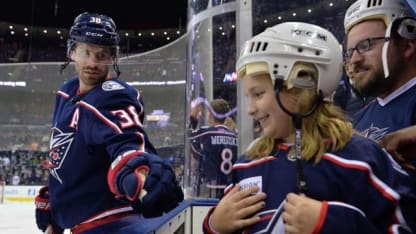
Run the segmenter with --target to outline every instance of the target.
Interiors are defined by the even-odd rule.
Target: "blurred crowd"
[[[49,172],[48,167],[48,152],[35,150],[24,150],[10,151],[0,150],[0,182],[4,181],[6,185],[45,185],[48,181]],[[157,148],[158,153],[171,163],[174,167],[179,180],[183,180],[184,162],[184,144],[176,144]]]
[[[30,150],[26,151],[18,150],[20,151],[0,151],[0,181],[5,181],[7,185],[42,185],[47,183],[49,173],[47,168],[48,162],[47,157],[47,152],[35,151]]]

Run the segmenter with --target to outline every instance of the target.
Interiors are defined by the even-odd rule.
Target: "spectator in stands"
[[[19,185],[20,183],[20,175],[19,177],[18,172],[14,172],[14,174],[12,178],[12,185]]]
[[[367,5],[367,0],[358,0],[349,7],[345,16],[344,24],[347,40],[345,58],[350,71],[353,85],[360,93],[366,96],[373,96],[378,97],[354,116],[354,127],[367,137],[380,142],[385,135],[416,124],[416,21],[402,0],[383,1],[378,4]],[[396,154],[392,154],[399,162],[403,162],[403,158]],[[412,174],[412,175],[416,182],[416,174]],[[416,163],[412,162],[414,168]]]
[[[4,167],[5,166],[6,167],[10,166],[10,160],[9,156],[5,155],[4,155],[2,159]]]
[[[380,141],[387,133],[392,132],[416,123],[416,65],[416,34],[415,19],[411,17],[410,13],[401,0],[382,1],[378,4],[367,5],[367,0],[358,0],[349,7],[346,13],[344,23],[347,39],[345,57],[353,86],[361,95],[378,97],[354,116],[354,127],[366,136],[376,141]]]
[[[402,129],[395,132],[389,133],[384,136],[380,144],[388,150],[402,166],[411,171],[416,171],[415,161],[416,159],[416,127],[415,125]],[[407,0],[406,2],[412,11],[414,17],[416,14],[416,4],[411,0]]]
[[[225,123],[231,111],[229,104],[226,100],[219,98],[211,101],[208,106],[207,117],[208,125],[199,127],[191,132],[189,138],[191,145],[191,150],[192,160],[195,160],[193,164],[195,170],[193,170],[196,174],[195,180],[192,186],[195,191],[194,195],[200,197],[221,198],[226,185],[230,180],[229,176],[231,171],[231,167],[235,162],[237,158],[238,147],[237,134],[234,130],[230,129]],[[199,103],[191,111],[191,118],[198,119],[202,115],[200,106],[204,103]],[[229,122],[230,125],[236,125]]]
[[[380,146],[371,140],[354,133],[351,123],[340,109],[331,102],[331,97],[341,77],[342,55],[339,42],[328,30],[315,25],[298,22],[286,22],[270,28],[246,42],[237,64],[238,77],[242,84],[242,91],[247,97],[247,111],[262,126],[262,135],[254,140],[243,155],[234,164],[232,172],[233,183],[227,188],[226,193],[217,206],[211,209],[204,220],[203,227],[207,233],[362,233],[388,233],[392,228],[399,232],[411,233],[408,225],[416,225],[411,215],[416,214],[414,198],[405,184],[409,179],[406,174],[396,169],[390,158]],[[402,216],[401,209],[410,205],[408,216]]]
[[[40,230],[52,229],[52,233],[62,233],[62,229],[70,228],[72,233],[114,233],[127,225],[143,221],[143,216],[148,217],[160,216],[177,206],[183,199],[183,193],[176,180],[173,169],[168,162],[162,159],[151,144],[143,127],[144,112],[142,99],[137,90],[118,78],[117,52],[120,39],[114,22],[109,16],[85,12],[76,17],[69,31],[67,56],[74,62],[78,76],[66,81],[57,93],[53,122],[49,160],[50,175],[48,186],[43,187],[36,198],[36,222]],[[110,73],[111,66],[116,70],[117,77],[112,77]],[[62,68],[69,64],[68,60]]]

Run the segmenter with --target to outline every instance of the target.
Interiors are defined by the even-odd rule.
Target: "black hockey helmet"
[[[69,37],[67,41],[67,58],[70,59],[70,52],[74,49],[74,45],[78,42],[88,43],[97,45],[102,46],[109,46],[112,50],[112,56],[117,60],[119,48],[120,37],[116,30],[116,25],[112,18],[105,15],[94,13],[85,12],[78,15],[75,19],[73,24],[70,29],[69,33]],[[113,66],[117,74],[117,78],[120,74],[120,72],[116,61],[114,61]],[[61,73],[67,66],[70,62],[68,59],[61,67]]]
[[[109,17],[101,14],[84,12],[76,17],[72,26],[69,32],[69,38],[67,44],[67,54],[69,57],[69,53],[73,48],[75,42],[81,42],[105,46],[114,47],[114,56],[117,56],[118,48],[119,43],[120,39],[119,35],[116,31],[116,26],[113,20]]]

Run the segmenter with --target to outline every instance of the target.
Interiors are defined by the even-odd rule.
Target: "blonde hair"
[[[338,107],[331,102],[327,101],[322,101],[313,113],[302,120],[302,125],[301,154],[303,159],[308,160],[314,158],[314,162],[318,163],[325,152],[329,150],[335,152],[343,149],[350,139],[353,132],[353,127],[346,114]],[[274,139],[264,135],[262,135],[254,140],[249,146],[246,152],[249,159],[256,159],[268,156],[273,152],[279,142],[279,139]],[[297,112],[302,113],[309,111],[315,100],[317,95],[316,89],[307,89],[294,87],[289,90],[286,88],[285,91],[290,95],[295,95],[298,97],[297,102]],[[286,87],[290,81],[285,81]]]
[[[225,121],[224,122],[225,126],[226,126],[231,130],[236,131],[237,127],[237,125],[234,120],[230,117],[226,117]]]

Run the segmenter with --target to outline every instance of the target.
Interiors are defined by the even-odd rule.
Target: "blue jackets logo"
[[[51,138],[49,156],[49,165],[50,169],[49,169],[52,176],[54,176],[62,185],[62,181],[59,176],[58,171],[61,167],[66,157],[72,143],[74,139],[73,137],[74,133],[64,133],[60,130],[57,128],[53,128],[52,130],[52,134]]]

